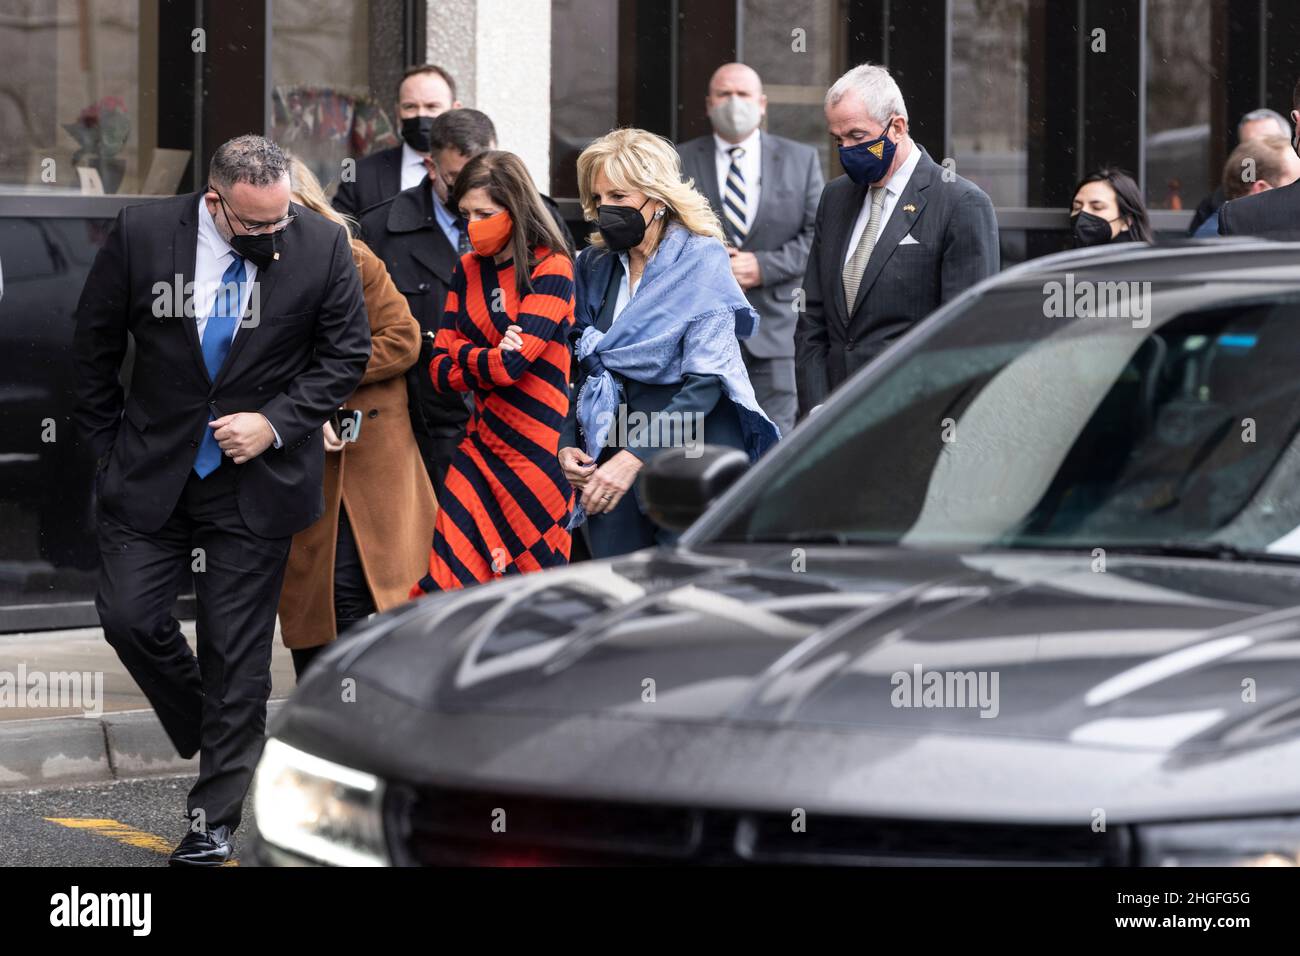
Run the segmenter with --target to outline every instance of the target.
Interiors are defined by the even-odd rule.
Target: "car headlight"
[[[1284,817],[1138,826],[1137,831],[1141,866],[1300,866],[1300,817]]]
[[[258,834],[269,843],[326,864],[345,866],[389,866],[382,821],[383,783],[378,777],[325,760],[270,737],[266,744],[253,781],[253,804]]]

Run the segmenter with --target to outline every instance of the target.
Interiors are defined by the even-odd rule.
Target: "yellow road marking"
[[[112,819],[78,818],[43,818],[50,822],[73,829],[88,831],[130,846],[154,851],[169,856],[174,847],[172,843],[160,836],[137,829]],[[229,866],[238,866],[234,860],[222,865]]]

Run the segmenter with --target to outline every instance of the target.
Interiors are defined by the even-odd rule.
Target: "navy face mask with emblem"
[[[852,181],[861,186],[867,186],[878,182],[885,178],[892,163],[897,145],[887,137],[887,133],[892,123],[892,116],[879,137],[850,147],[839,146],[839,158],[846,173]]]

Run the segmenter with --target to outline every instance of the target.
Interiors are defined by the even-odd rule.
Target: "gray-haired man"
[[[804,283],[805,307],[796,329],[796,371],[801,414],[806,414],[823,403],[832,391],[933,310],[999,269],[998,229],[991,200],[976,185],[938,166],[908,134],[908,114],[901,92],[886,68],[862,64],[842,76],[828,91],[824,109],[830,134],[839,144],[840,161],[847,173],[829,183],[822,194]]]

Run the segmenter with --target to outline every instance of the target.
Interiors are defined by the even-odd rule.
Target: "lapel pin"
[[[274,252],[273,255],[273,260],[277,261],[281,258],[279,252]]]
[[[908,212],[912,213],[916,212],[916,208],[914,204],[908,203],[903,208],[904,212]]]

